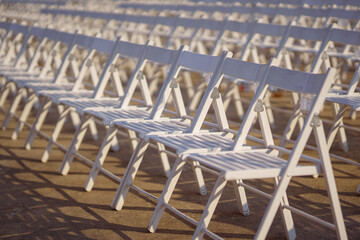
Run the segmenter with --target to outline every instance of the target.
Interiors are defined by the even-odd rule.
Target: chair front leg
[[[19,105],[22,98],[26,93],[26,89],[22,88],[21,88],[16,95],[11,104],[10,108],[9,108],[5,118],[2,125],[2,129],[5,130],[10,122],[11,119],[15,113]]]
[[[198,240],[202,239],[204,235],[212,217],[227,182],[227,181],[222,174],[218,178],[212,191],[206,206],[204,210],[200,220],[197,225],[197,227],[194,234],[192,239],[194,240]]]
[[[71,110],[71,107],[67,106],[66,106],[64,110],[65,111],[62,111],[57,122],[52,134],[48,142],[48,144],[42,156],[41,161],[45,163],[48,159],[54,143],[56,142],[61,130],[62,130],[63,126],[64,125],[69,114]]]
[[[112,144],[113,140],[116,135],[117,131],[117,127],[110,127],[108,131],[102,144],[96,159],[94,163],[91,171],[89,174],[87,181],[85,185],[85,190],[89,192],[91,191],[94,185],[95,180],[99,172],[99,170],[102,166],[108,154],[110,148]]]
[[[26,141],[25,140],[25,145],[24,145],[27,150],[30,150],[33,142],[35,138],[37,133],[39,132],[44,121],[51,107],[52,102],[51,101],[49,98],[43,97],[40,101],[40,107],[32,127]]]
[[[11,136],[12,140],[16,140],[20,132],[23,128],[24,124],[26,121],[36,100],[37,100],[37,97],[35,93],[33,93],[29,96],[28,100],[25,105],[16,127]]]
[[[151,233],[155,232],[157,228],[161,218],[166,208],[166,203],[167,205],[173,192],[184,167],[186,162],[180,157],[179,156],[176,160],[169,177],[167,181],[163,191],[159,199],[149,224],[148,229]]]
[[[287,234],[287,239],[296,239],[296,233],[294,224],[291,211],[288,209],[282,207],[288,205],[290,205],[289,204],[286,191],[281,200],[281,206],[280,211],[285,230]],[[280,179],[276,178],[275,177],[274,182],[275,188],[278,184]]]
[[[148,148],[149,142],[146,142],[145,139],[141,139],[137,147],[133,153],[126,170],[117,191],[112,203],[111,206],[112,207],[117,210],[121,210],[124,204],[126,196],[134,179],[144,157],[146,149]]]
[[[70,169],[70,166],[74,158],[74,155],[78,150],[79,149],[87,130],[91,116],[85,114],[82,118],[80,124],[76,130],[75,134],[69,147],[62,162],[59,172],[63,175],[67,175]]]

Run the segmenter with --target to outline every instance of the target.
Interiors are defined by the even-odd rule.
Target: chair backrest
[[[311,49],[315,52],[319,50],[322,43],[329,37],[332,27],[332,26],[327,27],[318,29],[307,27],[295,26],[293,21],[289,29],[289,30],[280,43],[276,53],[274,57],[280,61],[284,60],[285,64],[288,69],[292,69],[293,67],[290,58],[289,52],[297,51],[305,53]],[[312,42],[312,45],[305,45],[309,43],[304,44],[304,41],[310,41]],[[299,45],[295,45],[295,40],[301,44]]]
[[[253,62],[258,63],[260,63],[260,60],[257,51],[255,42],[258,36],[264,36],[265,38],[270,36],[276,38],[280,38],[280,40],[284,39],[287,35],[291,28],[292,23],[290,23],[286,26],[282,25],[267,24],[259,22],[254,22],[253,28],[252,29],[248,36],[247,41],[244,46],[240,54],[239,60],[240,59],[246,61],[251,57]],[[266,44],[263,45],[266,46]]]
[[[222,131],[225,129],[229,128],[229,127],[223,104],[222,98],[218,88],[224,78],[229,77],[243,80],[254,83],[259,83],[263,74],[269,66],[277,66],[277,60],[273,59],[267,64],[262,64],[252,63],[236,59],[230,58],[226,58],[224,62],[219,67],[217,71],[213,74],[212,78],[209,83],[205,93],[198,108],[193,121],[190,128],[189,132],[195,133],[199,132],[202,125],[210,107],[211,104],[214,109],[216,118],[216,122],[219,130]]]
[[[172,50],[148,45],[145,49],[142,55],[139,59],[130,79],[128,84],[123,98],[120,104],[120,108],[125,109],[128,107],[131,100],[134,94],[136,86],[138,85],[140,86],[141,94],[146,106],[151,106],[152,104],[151,96],[145,74],[144,75],[143,71],[147,62],[151,62],[157,65],[162,65],[169,66],[175,63],[176,59],[178,59],[180,55],[183,51],[187,49],[187,46],[183,46],[176,50]]]
[[[150,118],[155,119],[159,119],[163,113],[165,106],[169,99],[170,95],[172,95],[172,99],[176,110],[179,117],[187,116],[185,105],[182,97],[180,88],[178,83],[177,78],[181,70],[189,70],[195,72],[204,73],[208,73],[213,74],[219,66],[220,63],[225,60],[226,57],[231,56],[230,52],[225,51],[219,56],[212,56],[206,55],[185,51],[174,61],[167,75],[164,83],[161,88],[151,113],[150,114]]]
[[[251,102],[242,124],[239,130],[235,141],[233,145],[233,150],[241,150],[244,144],[255,118],[258,117],[262,133],[262,137],[264,141],[264,145],[267,147],[274,145],[274,141],[263,103],[263,99],[267,90],[270,86],[287,91],[305,94],[309,94],[314,95],[314,99],[309,110],[304,124],[296,141],[294,149],[299,158],[307,142],[312,130],[310,123],[316,124],[321,120],[317,117],[324,103],[327,94],[333,82],[336,71],[335,69],[330,69],[324,74],[318,74],[302,72],[273,66],[269,68],[268,72],[264,74],[254,97]]]
[[[339,58],[348,59],[355,55],[354,51],[350,51],[350,46],[360,46],[360,32],[358,31],[347,30],[332,28],[327,37],[323,41],[320,47],[312,66],[311,72],[319,72],[321,66],[324,64],[326,68],[330,67],[330,62],[328,56],[334,56]],[[340,52],[334,51],[335,48],[331,50],[330,47],[332,45],[334,46],[335,44],[342,45],[342,51]],[[336,67],[338,66],[333,66]]]
[[[109,56],[99,78],[99,81],[92,96],[94,98],[98,98],[102,97],[106,86],[112,76],[114,83],[117,92],[119,96],[123,96],[124,93],[122,84],[120,80],[119,76],[116,71],[115,63],[119,57],[125,57],[131,59],[138,59],[142,56],[143,52],[148,44],[142,45],[128,42],[120,41],[119,37],[116,42],[111,45],[106,46],[107,50],[111,48]],[[105,46],[101,47],[105,48]],[[110,40],[105,40],[108,41]]]

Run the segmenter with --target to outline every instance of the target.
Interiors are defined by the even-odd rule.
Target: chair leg
[[[111,207],[112,207],[117,210],[121,210],[124,204],[126,196],[132,183],[139,168],[149,143],[144,140],[146,139],[141,139],[136,149],[133,153],[128,165],[121,182],[118,188],[115,196],[111,205]]]
[[[19,90],[12,102],[10,108],[9,108],[5,118],[2,125],[2,129],[5,130],[10,122],[11,119],[15,113],[17,109],[24,94],[26,94],[26,89],[23,88]]]
[[[78,150],[79,149],[87,130],[88,125],[91,118],[90,116],[86,115],[84,115],[81,120],[79,127],[76,130],[75,134],[69,147],[62,162],[59,172],[63,175],[67,175],[70,169],[70,166],[74,158],[74,155]]]
[[[28,100],[25,105],[16,127],[11,136],[12,140],[16,140],[21,130],[23,129],[24,123],[27,119],[35,102],[37,98],[35,93],[33,93],[29,96]]]
[[[39,132],[44,121],[51,107],[52,102],[51,101],[50,99],[46,98],[42,98],[41,100],[40,107],[32,127],[26,141],[25,140],[25,145],[24,145],[27,150],[31,150],[31,146],[36,136],[37,132]]]
[[[209,224],[217,205],[219,201],[223,191],[226,185],[227,181],[222,174],[218,178],[204,210],[200,220],[197,225],[197,227],[194,234],[192,238],[194,240],[199,240],[203,238],[205,231],[207,228]]]
[[[6,84],[2,86],[0,98],[0,107],[3,107],[8,96],[10,92],[11,87],[10,85],[14,83],[11,82],[10,82],[6,83]]]
[[[243,119],[244,115],[244,111],[243,106],[241,101],[241,97],[237,84],[235,83],[233,92],[234,90],[233,99],[235,108],[238,115],[241,120]]]
[[[98,154],[94,163],[92,167],[92,169],[88,177],[87,181],[85,185],[85,190],[89,192],[91,191],[94,185],[95,180],[99,172],[99,170],[103,164],[106,158],[110,148],[112,144],[113,139],[116,135],[117,131],[117,128],[113,127],[108,130],[105,138],[102,144]]]
[[[297,123],[301,116],[301,112],[300,107],[296,107],[291,116],[284,131],[284,133],[281,139],[280,144],[281,147],[286,147],[287,143],[291,138],[292,134],[293,133]]]
[[[263,240],[265,239],[273,221],[277,212],[279,208],[287,187],[291,179],[291,175],[286,175],[281,178],[281,179],[273,194],[272,198],[269,204],[268,205],[265,213],[258,228],[257,232],[254,239]]]
[[[187,94],[189,98],[192,98],[195,93],[194,88],[192,81],[192,79],[190,73],[185,71],[183,74],[184,78],[184,82]]]
[[[326,143],[325,133],[323,127],[314,128],[316,143],[318,147],[319,151],[319,155],[321,162],[322,167],[325,181],[326,181],[328,195],[329,197],[332,210],[332,213],[334,221],[338,239],[347,239],[347,235],[343,217],[339,198],[334,175],[328,150],[327,146],[322,143]]]
[[[273,113],[271,108],[270,101],[270,97],[271,93],[269,92],[267,92],[264,99],[264,104],[267,114],[269,122],[271,126],[271,128],[274,128],[275,126],[275,121]]]
[[[170,166],[169,162],[168,157],[165,151],[165,146],[162,144],[158,142],[157,141],[157,146],[160,157],[163,167],[164,173],[166,177],[169,177],[170,173]]]
[[[343,121],[343,117],[342,117],[338,119],[337,124],[339,125],[337,135],[340,146],[344,152],[348,151],[348,146],[347,139],[344,127],[343,128],[344,124]],[[333,104],[332,104],[335,117],[338,113],[340,111],[340,107],[339,104],[335,104],[337,103]],[[345,112],[345,109],[342,108],[341,110]],[[344,112],[343,115],[345,114]]]
[[[250,215],[250,211],[248,205],[248,203],[245,190],[239,183],[242,183],[242,180],[235,180],[237,181],[232,181],[233,186],[236,198],[240,212],[242,215],[246,216]]]
[[[342,105],[340,109],[336,111],[335,108],[336,114],[335,119],[328,134],[327,139],[327,143],[328,149],[330,149],[337,134],[339,130],[343,124],[343,118],[345,114],[347,107],[346,105]]]
[[[64,124],[71,110],[71,107],[66,106],[64,110],[60,115],[52,134],[50,138],[47,146],[42,156],[41,161],[45,163],[48,159],[53,146],[54,142],[56,142],[61,130],[62,130]]]
[[[96,125],[94,120],[91,120],[89,124],[89,128],[91,133],[91,135],[94,141],[98,140],[99,136],[98,138],[98,133]]]
[[[169,177],[167,181],[163,191],[159,199],[158,198],[158,202],[148,226],[148,230],[153,233],[155,232],[166,207],[167,202],[168,203],[173,192],[184,167],[186,162],[180,157],[179,156],[176,160]]]
[[[136,132],[131,130],[127,130],[129,136],[130,142],[133,150],[134,152],[137,146],[139,141],[138,141],[137,137]]]
[[[111,147],[112,151],[113,151],[115,152],[120,150],[119,142],[117,136],[115,136],[112,141]]]
[[[196,161],[191,161],[191,164],[195,178],[199,187],[199,191],[201,195],[206,195],[207,193],[207,192],[206,188],[205,183],[201,169],[197,166],[199,166],[199,163]]]
[[[290,210],[285,208],[281,208],[280,211],[282,219],[284,225],[284,229],[286,230],[287,235],[287,239],[296,239],[296,233],[294,224],[291,211]],[[288,205],[290,205],[289,204],[286,192],[282,198],[281,202],[281,206]],[[276,178],[274,180],[275,188],[278,184],[280,179]]]

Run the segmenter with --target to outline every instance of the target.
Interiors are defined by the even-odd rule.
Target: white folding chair
[[[222,101],[219,89],[220,82],[218,77],[224,74],[223,69],[229,70],[234,66],[233,59],[226,58],[228,54],[223,53],[211,80],[202,100],[198,110],[192,119],[183,114],[182,118],[174,119],[164,119],[161,115],[163,110],[154,108],[153,112],[149,119],[129,121],[119,120],[113,121],[112,125],[117,128],[123,128],[130,129],[137,132],[140,137],[140,141],[135,152],[134,152],[112,204],[115,209],[120,210],[123,206],[128,191],[131,186],[146,150],[151,139],[164,148],[167,147],[175,151],[177,157],[179,152],[184,149],[202,148],[208,144],[218,148],[229,148],[231,145],[231,135],[227,131],[229,128]],[[238,78],[246,80],[256,82],[260,69],[264,67],[263,65],[245,62],[241,61],[242,65],[237,66],[236,71]],[[194,162],[193,166],[194,171],[197,175],[197,182],[200,188],[200,193],[204,195],[206,190],[199,166]],[[212,104],[216,118],[216,123],[207,123],[210,125],[203,124],[205,118]],[[246,202],[240,210],[244,215],[248,215],[248,208]],[[208,132],[203,137],[199,138],[195,134],[199,132]],[[193,119],[191,124],[183,120]],[[167,139],[166,141],[157,141],[163,137]],[[197,61],[192,62],[192,68],[195,66]],[[166,91],[172,91],[169,87]],[[183,58],[190,62],[188,58]],[[165,101],[161,99],[160,103]],[[275,60],[272,64],[276,64]],[[187,67],[191,66],[187,63]]]
[[[316,55],[312,63],[311,69],[310,71],[315,73],[320,72],[322,68],[323,71],[332,65],[340,71],[344,67],[338,64],[341,59],[345,60],[344,63],[354,57],[354,46],[360,46],[360,33],[356,31],[350,31],[341,29],[337,29],[330,26],[326,32],[322,29],[323,40],[317,51]],[[281,145],[286,147],[286,144],[290,139],[297,122],[302,118],[298,109],[293,112],[293,120],[288,122],[286,134],[282,136]],[[348,149],[345,131],[343,127],[343,123],[341,119],[339,123],[341,127],[337,130],[337,134],[341,148],[346,151]],[[337,88],[346,86],[338,80],[341,79],[341,71],[338,75],[337,81],[334,85],[329,94],[338,94],[342,95],[347,94],[347,92]],[[333,109],[336,116],[340,106],[333,104]],[[320,35],[320,31],[316,34],[314,30],[308,29],[305,32],[314,32],[313,36]],[[352,85],[356,85],[358,82],[352,82]],[[336,45],[337,43],[337,48],[331,47]],[[295,30],[298,27],[294,27]]]
[[[168,202],[186,162],[196,161],[205,169],[217,174],[218,178],[199,222],[195,221],[196,227],[193,239],[200,239],[206,234],[215,235],[207,230],[208,226],[225,186],[228,181],[235,182],[239,188],[245,187],[269,198],[270,202],[258,229],[255,239],[265,239],[277,212],[280,208],[285,230],[289,239],[296,239],[295,229],[291,214],[291,211],[315,221],[335,230],[339,239],[347,239],[346,232],[339,201],[322,123],[318,114],[325,100],[326,95],[330,88],[335,76],[335,70],[331,69],[325,74],[312,74],[275,67],[271,67],[269,71],[265,74],[258,88],[230,150],[224,151],[214,151],[214,147],[210,145],[206,149],[180,152],[152,217],[148,228],[150,232],[155,232],[164,210],[169,206]],[[289,150],[275,145],[263,102],[263,98],[269,86],[273,86],[285,90],[316,95],[314,101],[299,135],[293,148]],[[334,220],[334,224],[329,223],[289,205],[286,190],[292,177],[318,174],[323,172],[327,187]],[[263,179],[272,177],[275,181],[275,190],[272,196],[264,193],[258,189],[249,186],[241,181],[249,179]],[[313,131],[319,153],[319,160],[302,154],[309,137]],[[257,116],[259,120],[262,136],[260,141],[248,134]],[[310,161],[313,165],[299,165],[300,158]],[[279,151],[290,155],[287,160],[278,157]],[[244,145],[247,138],[261,145]]]
[[[178,50],[172,50],[155,47],[148,45],[144,50],[131,77],[124,94],[123,98],[118,103],[118,107],[88,107],[83,110],[83,115],[80,127],[77,130],[63,160],[60,171],[64,176],[69,172],[71,163],[75,157],[79,157],[78,151],[86,132],[89,120],[92,118],[102,122],[102,124],[108,127],[112,120],[117,119],[141,119],[149,117],[152,107],[152,102],[147,84],[146,74],[144,72],[144,68],[148,62],[169,66],[173,65],[177,61],[181,54],[187,47],[182,47]],[[93,163],[92,177],[93,181],[99,171],[109,174],[109,172],[101,168],[101,164],[105,159],[117,131],[116,128],[108,131],[101,147],[95,163]],[[139,85],[142,93],[143,102],[138,106],[129,105],[134,99],[135,90],[137,85]],[[165,173],[168,175],[169,169],[168,161],[165,154],[161,154],[162,161]],[[130,136],[133,148],[136,148],[137,141],[135,140],[136,136],[133,132],[129,131]],[[90,191],[92,187],[88,183],[86,190]],[[80,159],[86,159],[83,155]],[[112,175],[112,177],[118,179],[117,177]],[[92,103],[96,101],[95,100],[90,102]]]
[[[27,81],[51,81],[52,77],[47,75],[51,69],[52,63],[55,62],[54,66],[57,68],[59,67],[60,63],[59,57],[57,51],[59,47],[59,39],[60,32],[55,30],[49,29],[39,29],[34,27],[34,37],[38,38],[38,43],[32,57],[29,61],[28,66],[23,70],[14,68],[0,73],[7,77],[6,82],[1,88],[0,105],[2,107],[11,90],[15,96],[17,88],[17,82],[19,82],[19,88]],[[42,66],[39,66],[39,62]]]
[[[73,34],[65,33],[58,33],[59,41],[56,42],[54,48],[61,43],[67,44],[67,50],[64,55],[58,70],[55,76],[55,78],[51,76],[46,76],[51,68],[52,58],[48,57],[44,67],[38,77],[34,76],[28,77],[24,76],[14,77],[14,76],[9,79],[9,81],[15,84],[18,91],[16,95],[13,99],[2,125],[2,129],[6,129],[11,119],[15,113],[20,103],[20,101],[26,93],[27,84],[30,82],[50,82],[57,83],[61,81],[68,67],[70,62],[69,60],[71,55],[74,51],[76,47],[75,41],[78,33]],[[56,59],[58,55],[58,50],[52,50],[52,57]],[[73,67],[75,65],[71,64],[69,65]],[[76,72],[79,70],[74,70],[72,71]]]
[[[57,144],[61,150],[67,150],[59,144],[55,143],[65,122],[68,115],[69,116],[76,115],[76,122],[75,126],[78,127],[80,120],[78,115],[71,106],[68,106],[61,104],[61,99],[69,99],[70,103],[73,98],[98,98],[103,95],[106,87],[110,80],[113,80],[117,96],[123,96],[123,89],[117,70],[116,72],[115,62],[119,56],[120,46],[124,44],[128,47],[127,43],[121,42],[119,38],[115,41],[100,39],[95,40],[93,48],[100,52],[102,52],[109,56],[99,77],[97,74],[94,64],[90,59],[86,59],[83,64],[81,70],[81,74],[70,91],[62,90],[63,91],[54,90],[40,91],[39,94],[41,98],[41,105],[33,125],[25,143],[25,148],[29,150],[36,136],[40,131],[40,129],[48,113],[52,103],[54,103],[65,108],[61,112],[46,149],[41,159],[44,162],[46,162],[53,145],[53,144]],[[95,89],[93,90],[80,89],[84,75],[87,70],[89,70],[92,76],[94,85],[96,83]],[[92,121],[90,129],[94,139],[97,139],[97,131],[94,123]],[[88,58],[89,57],[94,54],[89,52]]]
[[[355,112],[360,112],[360,96],[359,92],[355,92],[357,86],[360,79],[360,63],[356,69],[352,79],[347,90],[346,94],[340,95],[331,95],[326,98],[327,101],[333,103],[340,105],[336,113],[335,117],[328,134],[327,139],[327,145],[330,150],[334,140],[339,131],[343,126],[343,119],[347,109],[349,109]],[[360,164],[356,162],[352,161],[348,161],[348,162],[358,166],[360,166]],[[360,184],[356,191],[360,196]],[[352,129],[355,131],[359,132],[359,129]]]
[[[94,67],[90,66],[96,51],[96,46],[104,43],[101,39],[94,37],[90,37],[82,35],[77,35],[76,39],[74,39],[74,47],[70,49],[67,57],[65,57],[59,70],[56,74],[53,81],[44,83],[42,82],[32,82],[32,81],[24,83],[23,86],[26,89],[28,97],[21,114],[17,125],[12,135],[12,139],[15,140],[23,127],[32,108],[35,102],[38,98],[39,92],[52,90],[61,91],[70,91],[76,92],[81,85],[84,84],[84,78],[87,71],[90,71],[90,78],[92,82],[92,88],[96,85],[98,80],[96,71]],[[87,51],[87,54],[83,60],[80,69],[77,64],[75,54],[81,55],[81,52],[77,53],[75,51],[81,49],[83,51]],[[65,75],[68,66],[71,66],[70,70],[72,70],[74,81],[68,80],[70,76]],[[78,97],[84,97],[83,93],[78,93]],[[87,94],[88,97],[90,94]]]

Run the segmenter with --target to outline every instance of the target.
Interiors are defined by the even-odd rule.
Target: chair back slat
[[[323,74],[314,74],[298,71],[291,70],[283,68],[276,67],[272,67],[269,71],[269,75],[267,80],[267,84],[274,87],[284,90],[300,93],[309,94],[316,94],[321,88],[323,84]]]
[[[196,53],[192,52],[185,51],[182,55],[180,60],[179,65],[186,68],[201,72],[214,72],[216,68],[217,64],[219,60],[219,56],[210,56]]]
[[[359,31],[355,31],[339,29],[332,29],[329,41],[333,41],[339,43],[355,45],[360,45],[360,33]]]
[[[158,47],[154,46],[148,46],[148,48],[145,57],[147,59],[150,61],[155,62],[161,64],[171,64],[174,60],[177,54],[177,51],[163,48]]]

